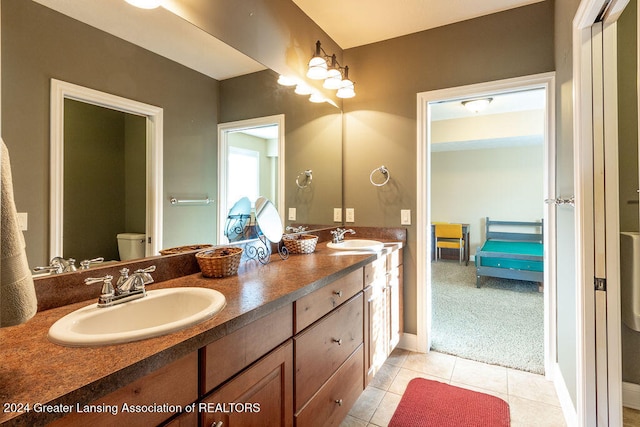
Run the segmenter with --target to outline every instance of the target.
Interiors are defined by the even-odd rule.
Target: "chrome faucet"
[[[338,228],[335,230],[330,231],[330,232],[333,236],[332,241],[335,245],[335,243],[340,243],[344,241],[344,236],[346,233],[355,234],[356,232],[352,229],[344,229]]]
[[[77,270],[75,263],[75,259],[72,258],[66,259],[58,256],[51,259],[49,266],[36,267],[32,270],[35,272],[49,271],[53,274],[59,274],[67,272],[72,272]]]
[[[113,276],[109,275],[102,277],[85,279],[86,284],[93,284],[103,282],[101,294],[98,300],[98,307],[108,307],[144,297],[146,293],[145,285],[152,283],[154,281],[150,273],[156,270],[156,266],[151,266],[144,269],[137,270],[131,275],[129,275],[129,269],[123,268],[120,272],[121,275],[114,289],[112,284]]]
[[[307,227],[303,226],[295,227],[291,226],[287,226],[285,229],[285,231],[289,231],[292,233],[301,233],[307,230]]]

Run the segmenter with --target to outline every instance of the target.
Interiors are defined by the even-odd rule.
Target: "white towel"
[[[3,140],[2,142],[0,177],[0,274],[0,327],[12,326],[23,323],[35,315],[37,308],[37,300],[32,276],[26,256],[24,238],[17,221],[17,213],[14,200],[12,178],[8,151]]]

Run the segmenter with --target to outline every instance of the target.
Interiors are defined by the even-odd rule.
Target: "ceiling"
[[[351,48],[454,23],[542,1],[541,0],[339,0],[292,0],[343,49]]]
[[[265,69],[262,65],[170,12],[172,2],[168,0],[166,6],[152,10],[138,9],[121,0],[33,0],[38,3],[182,64],[217,80],[221,80]],[[379,41],[538,2],[543,0],[321,0],[292,0],[339,45],[344,49]]]

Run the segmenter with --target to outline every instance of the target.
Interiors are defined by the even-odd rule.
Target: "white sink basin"
[[[338,243],[329,242],[326,247],[337,250],[362,251],[379,251],[384,248],[384,244],[381,242],[373,240],[361,239],[345,239],[345,241]]]
[[[182,288],[171,288],[147,291],[147,295],[140,299],[105,308],[98,308],[96,303],[77,310],[61,318],[52,325],[48,334],[49,340],[57,344],[77,347],[107,345],[134,341],[164,335],[197,324],[214,316],[226,306],[226,299],[222,293],[208,288],[186,287]]]

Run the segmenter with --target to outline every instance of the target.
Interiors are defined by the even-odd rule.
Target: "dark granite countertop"
[[[19,413],[8,411],[5,403],[18,405],[51,404],[82,404],[89,403],[236,330],[373,261],[379,255],[364,252],[356,253],[334,251],[326,247],[326,243],[319,243],[314,254],[290,256],[286,261],[275,255],[267,266],[251,261],[242,264],[238,275],[220,279],[205,278],[198,272],[147,286],[149,290],[171,287],[195,286],[216,289],[225,295],[228,305],[212,318],[197,325],[168,335],[124,344],[83,348],[73,348],[56,345],[47,340],[47,331],[54,322],[65,315],[94,301],[84,301],[40,311],[33,319],[22,325],[0,329],[0,400],[3,405],[0,421],[3,425],[41,425],[56,418],[57,414],[28,412]]]

